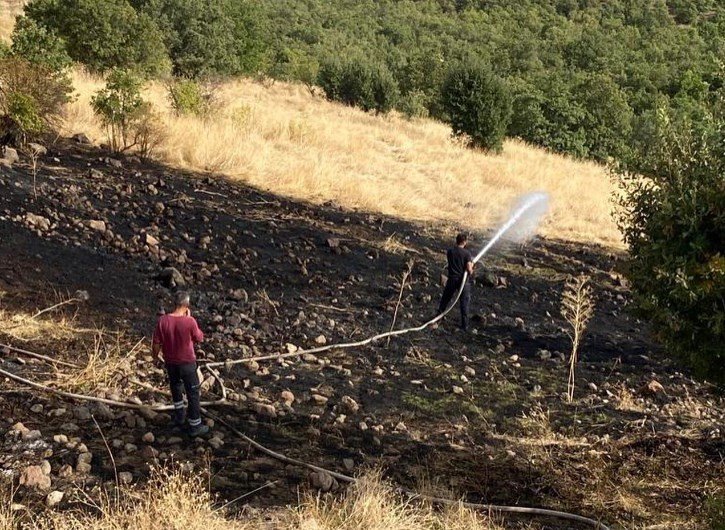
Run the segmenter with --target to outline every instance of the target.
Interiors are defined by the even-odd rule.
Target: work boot
[[[178,427],[180,428],[184,426],[185,420],[185,413],[184,409],[175,409],[172,413],[172,427]]]
[[[199,424],[201,425],[194,426],[190,426],[189,431],[189,435],[192,437],[197,437],[208,433],[210,429],[207,425]]]

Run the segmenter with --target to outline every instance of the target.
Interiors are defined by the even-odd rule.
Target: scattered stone
[[[41,469],[45,475],[50,475],[52,470],[52,468],[50,462],[46,460],[43,460],[40,465]]]
[[[157,238],[150,234],[146,233],[145,233],[143,237],[143,240],[145,244],[151,247],[157,247],[160,243],[160,242]]]
[[[26,222],[29,226],[38,230],[46,231],[50,229],[51,223],[49,219],[45,217],[28,212],[26,215]]]
[[[84,421],[90,420],[92,416],[90,411],[88,407],[83,406],[79,406],[74,408],[73,413],[74,417],[79,420]]]
[[[55,443],[62,444],[67,444],[68,442],[68,437],[64,434],[57,434],[59,435],[54,435],[53,439]]]
[[[453,393],[459,395],[465,394],[463,388],[454,385],[452,388]]]
[[[143,435],[142,440],[145,443],[150,444],[154,443],[155,439],[155,437],[153,433],[152,432],[148,432]]]
[[[281,391],[280,398],[286,405],[291,406],[294,401],[295,401],[295,397],[293,393],[289,390]]]
[[[35,404],[30,408],[31,412],[36,413],[40,413],[42,412],[44,408],[42,404]]]
[[[345,469],[347,472],[351,472],[354,470],[355,464],[354,460],[351,458],[344,458],[343,461],[343,465]]]
[[[352,397],[348,396],[343,396],[341,400],[342,405],[351,413],[356,413],[360,408],[358,404]]]
[[[239,288],[241,289],[236,289],[232,291],[231,292],[231,296],[234,300],[239,301],[246,303],[248,302],[248,294],[246,290]]]
[[[323,492],[331,491],[337,488],[337,482],[329,473],[322,471],[317,471],[310,474],[310,481],[312,486],[317,489]]]
[[[157,278],[165,287],[170,288],[182,287],[186,285],[186,282],[183,276],[176,268],[172,267],[167,267],[160,272],[157,276]]]
[[[256,415],[266,418],[273,419],[277,417],[277,413],[275,407],[272,405],[261,403],[256,403],[252,405],[252,409]]]
[[[72,136],[71,139],[77,143],[82,144],[90,145],[92,143],[88,136],[84,133],[77,133]]]
[[[214,449],[217,450],[221,448],[224,444],[223,440],[216,436],[215,436],[208,440],[208,444]]]
[[[11,166],[19,160],[19,156],[17,150],[8,146],[4,146],[0,151],[2,155],[0,158],[4,161],[6,165]]]
[[[105,221],[101,220],[91,220],[87,222],[89,227],[90,228],[99,232],[105,232],[106,230],[106,225]]]
[[[92,453],[86,452],[78,455],[76,465],[75,471],[80,474],[86,474],[90,473],[92,468],[91,464],[92,460]]]
[[[315,343],[319,345],[323,345],[327,344],[327,340],[325,336],[325,335],[322,334],[315,338]]]
[[[661,393],[666,394],[665,390],[662,384],[655,380],[651,380],[650,382],[646,384],[640,389],[640,393],[646,396],[655,396]]]
[[[297,352],[298,351],[298,347],[296,345],[289,343],[286,344],[286,349],[288,353],[293,354]]]
[[[122,472],[118,473],[118,479],[120,484],[128,485],[129,484],[133,481],[133,477],[132,473],[128,472]]]
[[[47,153],[47,148],[40,144],[31,142],[27,144],[28,150],[32,153],[37,156],[45,156]]]
[[[312,394],[311,396],[311,400],[315,402],[318,405],[322,405],[326,404],[329,398],[326,397],[318,394]]]
[[[62,491],[55,490],[55,491],[50,492],[46,498],[46,505],[51,508],[57,506],[62,502],[64,495]]]
[[[37,488],[41,490],[48,490],[51,486],[51,480],[50,476],[44,473],[42,467],[37,465],[31,465],[24,468],[20,475],[19,482],[20,484],[29,488]]]

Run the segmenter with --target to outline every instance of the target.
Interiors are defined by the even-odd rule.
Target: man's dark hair
[[[456,244],[459,245],[463,244],[463,243],[467,242],[468,238],[468,236],[467,235],[463,233],[459,233],[456,237]]]
[[[190,294],[185,291],[180,291],[175,294],[175,299],[174,297],[176,307],[188,306],[190,303]]]

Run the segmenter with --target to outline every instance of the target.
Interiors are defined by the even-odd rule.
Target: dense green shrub
[[[499,151],[511,119],[512,109],[512,101],[509,89],[503,81],[492,73],[485,65],[469,61],[453,68],[447,76],[442,89],[442,102],[455,136],[466,135],[473,146],[488,150]]]
[[[306,57],[323,64],[330,55],[344,60],[356,49],[365,61],[388,66],[402,94],[398,108],[410,105],[409,94],[422,94],[430,116],[445,120],[446,114],[441,104],[440,90],[449,67],[467,57],[478,57],[512,88],[515,96],[513,119],[509,134],[556,151],[603,160],[619,156],[632,125],[653,108],[658,97],[673,100],[673,107],[695,102],[693,109],[708,108],[701,95],[718,89],[712,78],[719,58],[725,56],[725,3],[714,0],[670,0],[666,2],[610,0],[606,2],[567,0],[522,0],[514,3],[497,0],[433,0],[419,1],[379,0],[362,2],[358,0],[262,0],[269,17],[270,32],[275,50],[284,50],[284,55]],[[295,60],[273,60],[273,77],[302,79],[285,67]]]
[[[12,54],[0,59],[0,143],[22,144],[30,138],[44,132],[53,130],[58,126],[63,107],[70,99],[72,88],[69,78],[51,70],[45,65],[34,64],[24,58]]]
[[[694,124],[686,117],[678,119],[674,113],[661,111],[644,148],[620,170],[625,194],[621,201],[620,224],[630,251],[629,276],[638,310],[651,321],[654,329],[669,350],[684,359],[700,374],[712,380],[725,382],[725,227],[725,117],[719,106],[699,124]]]
[[[155,22],[146,14],[137,12],[126,0],[32,0],[25,8],[25,14],[39,25],[56,34],[64,40],[67,52],[73,59],[87,65],[92,71],[105,72],[113,68],[133,69],[141,75],[154,76],[169,71],[170,64],[162,36]]]
[[[426,104],[428,100],[427,96],[422,91],[414,90],[401,97],[397,108],[409,119],[416,118],[423,118],[428,117],[429,111]]]
[[[62,74],[71,66],[72,60],[66,50],[64,41],[46,28],[39,25],[32,19],[23,16],[17,18],[15,27],[12,36],[12,44],[11,51],[13,55],[20,56],[32,63],[45,66],[51,71]]]
[[[193,115],[202,115],[206,110],[207,102],[201,86],[198,82],[188,79],[175,79],[167,84],[168,97],[172,108],[178,115],[190,114]]]
[[[194,78],[212,75],[230,75],[254,73],[262,67],[266,47],[264,17],[259,3],[246,0],[134,0],[140,12],[152,18],[159,27],[174,66],[174,73],[179,76]]]
[[[324,61],[320,67],[317,80],[328,98],[352,106],[357,106],[366,111],[374,110],[378,113],[386,113],[393,108],[399,96],[399,91],[395,80],[384,65],[375,64],[360,57],[351,56],[342,60],[335,58]]]
[[[125,151],[138,146],[140,139],[140,132],[141,124],[147,121],[146,117],[151,112],[150,105],[142,99],[141,94],[142,80],[132,73],[122,70],[114,70],[108,76],[105,87],[97,92],[92,99],[91,103],[94,111],[107,129],[109,144],[111,149],[118,152]]]

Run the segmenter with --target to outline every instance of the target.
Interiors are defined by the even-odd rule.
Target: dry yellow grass
[[[161,520],[166,528],[190,530],[463,530],[495,530],[501,528],[490,523],[486,517],[459,506],[438,513],[429,507],[407,503],[392,493],[392,489],[375,476],[366,477],[357,485],[353,486],[341,497],[323,499],[308,495],[299,507],[289,507],[234,519],[213,506],[213,499],[204,488],[201,479],[176,472],[155,470],[150,482],[140,490],[126,489],[115,499],[110,497],[96,503],[94,514],[83,511],[50,512],[34,521],[34,529],[47,530],[156,530]]]
[[[23,5],[28,2],[25,0],[0,0],[0,42],[9,42],[15,21],[15,16],[21,12]]]
[[[177,167],[223,174],[271,192],[316,203],[332,201],[340,205],[416,221],[450,224],[481,232],[498,222],[518,194],[541,189],[551,194],[552,210],[540,231],[544,235],[579,241],[592,241],[615,246],[620,245],[620,235],[611,216],[610,198],[614,188],[605,167],[552,154],[517,141],[507,141],[501,155],[490,155],[461,146],[451,138],[449,126],[430,120],[409,121],[396,114],[381,117],[326,101],[303,86],[278,82],[270,84],[241,79],[224,83],[218,88],[215,110],[203,118],[176,115],[170,110],[164,86],[154,83],[146,89],[146,97],[162,115],[163,140],[158,155],[161,160]],[[91,95],[103,85],[100,80],[79,72],[74,76],[79,98],[68,110],[64,133],[84,132],[97,141],[105,141],[105,133],[94,117],[89,104]]]

